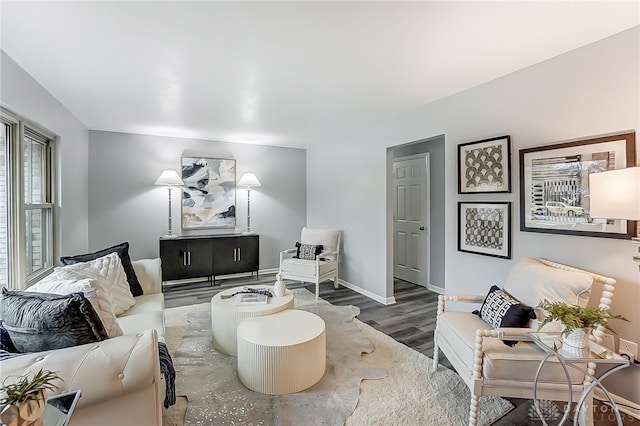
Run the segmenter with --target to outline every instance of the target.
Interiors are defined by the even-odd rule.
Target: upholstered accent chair
[[[489,395],[522,398],[532,398],[535,373],[545,353],[526,337],[525,333],[538,330],[538,321],[542,319],[542,311],[535,309],[536,319],[532,319],[526,328],[494,328],[478,316],[470,312],[450,311],[445,310],[445,302],[463,302],[481,304],[486,295],[439,295],[434,347],[433,370],[438,368],[439,351],[443,352],[471,391],[469,425],[476,426],[480,409],[479,399],[481,395]],[[597,306],[608,309],[611,304],[616,281],[613,279],[543,259],[526,257],[520,260],[513,266],[504,283],[503,289],[522,303],[535,308],[542,299],[565,302],[582,306]],[[568,401],[568,388],[565,373],[557,359],[551,356],[542,370],[537,389],[537,399],[556,401]],[[579,395],[592,381],[590,377],[575,369],[569,369],[573,395]],[[589,395],[581,417],[582,423],[592,424],[592,397]],[[592,339],[600,344],[604,330],[600,327],[593,331]],[[560,331],[560,324],[551,322],[542,331]],[[603,287],[600,295],[591,290],[594,282]],[[595,363],[587,363],[587,373],[595,374]],[[518,341],[514,346],[507,346],[503,341]]]
[[[320,283],[328,280],[332,280],[335,288],[338,288],[338,267],[340,259],[340,248],[342,231],[337,229],[315,229],[306,227],[302,229],[300,240],[298,245],[317,246],[322,246],[320,252],[315,254],[315,259],[308,258],[306,259],[295,257],[302,247],[285,250],[280,253],[280,264],[279,273],[282,279],[287,279],[305,282],[315,283],[316,287],[315,295],[317,300],[319,296]]]

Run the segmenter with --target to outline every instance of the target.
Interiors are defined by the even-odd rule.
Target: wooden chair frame
[[[442,351],[465,382],[471,391],[471,398],[469,420],[469,425],[473,426],[477,424],[480,409],[479,402],[480,395],[489,395],[520,398],[533,398],[533,375],[531,379],[531,387],[523,387],[521,381],[518,386],[501,383],[497,384],[486,381],[483,375],[483,340],[488,337],[494,337],[503,340],[509,340],[530,341],[526,333],[537,329],[525,328],[501,328],[493,329],[487,324],[488,328],[475,330],[475,340],[473,365],[466,365],[463,361],[447,343],[446,336],[439,333],[438,323],[441,315],[445,312],[445,302],[482,303],[486,295],[439,295],[438,300],[438,307],[434,343],[433,372],[438,368],[439,351]],[[607,277],[537,257],[536,260],[547,266],[567,271],[586,272],[592,277],[593,281],[603,284],[603,288],[599,301],[599,307],[609,309],[611,305],[616,283],[615,279]],[[537,393],[537,398],[558,401],[567,401],[566,381],[563,390],[539,387]],[[572,385],[574,392],[581,393],[592,381],[589,375],[594,375],[596,365],[592,363],[587,363],[587,374],[582,383]],[[588,396],[586,406],[590,406],[581,417],[586,424],[592,423],[591,403],[593,396]],[[593,332],[591,338],[598,343],[602,343],[602,336],[605,329],[599,325]],[[464,375],[459,372],[471,371],[471,375]],[[591,300],[595,296],[592,291]]]

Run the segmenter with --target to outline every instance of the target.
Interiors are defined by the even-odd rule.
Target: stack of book
[[[268,300],[268,296],[264,294],[254,293],[239,293],[234,296],[234,305],[244,305],[263,304],[267,304]]]

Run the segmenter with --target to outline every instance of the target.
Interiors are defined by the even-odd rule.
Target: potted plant
[[[27,374],[20,376],[15,383],[5,384],[8,378],[3,383],[1,391],[3,395],[0,401],[0,407],[2,407],[0,418],[5,425],[10,426],[25,426],[30,425],[37,421],[44,410],[46,402],[45,391],[52,391],[58,388],[54,383],[57,380],[62,380],[57,373],[47,370],[40,369],[39,371],[31,376]]]
[[[551,302],[546,299],[537,306],[545,311],[544,319],[540,325],[539,329],[550,322],[556,320],[562,321],[563,329],[562,334],[564,343],[572,347],[584,348],[588,346],[589,336],[593,328],[599,325],[615,333],[615,331],[608,326],[608,320],[613,319],[619,319],[629,321],[624,316],[612,314],[608,309],[592,307],[583,308],[563,302]]]

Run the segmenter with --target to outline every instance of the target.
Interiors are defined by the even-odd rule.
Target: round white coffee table
[[[248,305],[234,305],[234,297],[223,299],[221,295],[231,295],[237,292],[242,291],[243,287],[237,287],[231,289],[225,290],[214,296],[211,301],[211,313],[213,342],[216,349],[226,354],[235,356],[237,352],[236,333],[237,327],[240,322],[246,318],[257,317],[269,315],[294,307],[294,298],[292,292],[288,290],[284,296],[268,298],[268,304]],[[271,286],[250,286],[250,288],[257,289],[271,289]]]
[[[292,309],[264,317],[244,319],[239,325],[237,331],[237,340],[238,374],[241,381],[247,388],[260,393],[275,395],[289,394],[302,391],[314,385],[323,377],[326,365],[326,333],[324,320],[315,314],[304,311]]]

